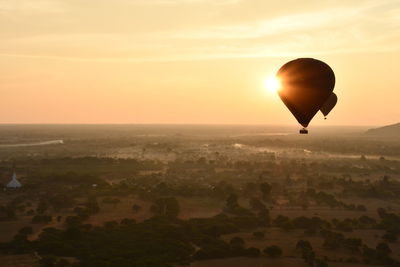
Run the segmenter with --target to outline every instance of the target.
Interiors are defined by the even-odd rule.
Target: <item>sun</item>
[[[271,77],[266,78],[264,82],[264,86],[267,90],[268,92],[273,93],[277,93],[280,89],[281,87],[281,83],[278,77],[274,76],[269,76]]]

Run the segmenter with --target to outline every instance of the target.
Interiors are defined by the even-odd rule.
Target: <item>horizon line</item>
[[[136,125],[151,126],[269,126],[292,127],[302,127],[301,125],[293,124],[282,124],[278,123],[274,124],[264,123],[113,123],[109,122],[103,123],[93,123],[89,122],[81,123],[55,123],[51,122],[29,123],[1,123],[0,121],[0,126],[22,126],[26,125],[33,126],[48,126],[52,125],[57,126],[67,125],[74,126],[84,125],[91,126],[101,125],[108,126],[126,126],[130,125],[132,126]],[[320,125],[322,124],[307,127],[307,128],[320,127],[378,127],[392,125],[398,123],[391,123],[389,124],[380,125],[374,124],[367,125],[341,124]]]

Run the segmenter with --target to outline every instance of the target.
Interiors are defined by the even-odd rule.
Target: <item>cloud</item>
[[[63,1],[53,0],[0,0],[0,13],[13,12],[36,13],[62,13],[65,9],[65,5]]]
[[[29,22],[15,12],[15,20],[20,19],[19,24],[0,35],[0,56],[11,57],[41,58],[51,60],[93,61],[140,61],[193,60],[215,58],[268,57],[360,52],[376,52],[395,51],[400,49],[400,4],[395,4],[391,1],[368,1],[361,5],[356,1],[339,6],[336,2],[330,5],[313,9],[301,9],[278,15],[247,17],[233,21],[225,19],[227,7],[217,6],[224,4],[235,10],[242,8],[245,3],[258,1],[216,0],[117,0],[113,2],[98,0],[98,5],[77,1],[50,1],[43,0],[33,1],[21,0],[18,7],[10,1],[0,0],[0,10],[21,8],[25,10],[35,10],[39,12],[66,11],[61,16],[45,17],[39,22],[33,21],[25,29],[19,26]],[[194,5],[183,10],[169,7],[165,9],[165,5]],[[130,9],[132,5],[152,5],[151,7]],[[212,3],[216,6],[212,8],[205,8]],[[276,9],[283,8],[277,4]]]
[[[309,31],[331,25],[335,23],[339,27],[338,22],[343,25],[343,20],[356,15],[356,10],[342,9],[331,9],[312,13],[297,14],[270,19],[267,18],[263,20],[254,22],[238,24],[218,26],[210,27],[196,31],[181,32],[176,36],[180,38],[209,39],[239,39],[258,38],[268,35],[272,35],[280,33],[289,33],[301,31]]]
[[[393,42],[400,37],[400,8],[394,9],[393,7],[389,10],[374,2],[366,6],[358,6],[327,9],[309,13],[294,14],[271,19],[267,18],[259,21],[219,26],[206,27],[198,30],[178,32],[174,37],[184,39],[193,40],[224,43],[226,47],[237,48],[237,53],[242,54],[246,50],[259,50],[254,55],[262,55],[269,56],[273,53],[284,54],[289,54],[293,51],[303,53],[318,53],[352,51],[362,51],[370,49],[374,51],[400,49],[400,42]],[[375,7],[382,7],[381,13],[373,12]]]

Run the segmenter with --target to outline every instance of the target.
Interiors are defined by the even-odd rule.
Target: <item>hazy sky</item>
[[[262,84],[266,77],[275,74],[282,64],[298,57],[314,57],[325,61],[335,70],[337,81],[335,91],[340,100],[326,122],[321,114],[317,114],[310,125],[381,125],[400,121],[400,0],[285,1],[247,0],[0,0],[0,123],[219,123],[242,124],[298,124],[276,94],[267,93]]]

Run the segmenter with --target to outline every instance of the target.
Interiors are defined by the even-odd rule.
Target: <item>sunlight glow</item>
[[[281,86],[281,84],[279,78],[275,76],[270,76],[264,81],[264,85],[268,92],[271,93],[277,93],[279,90]]]

